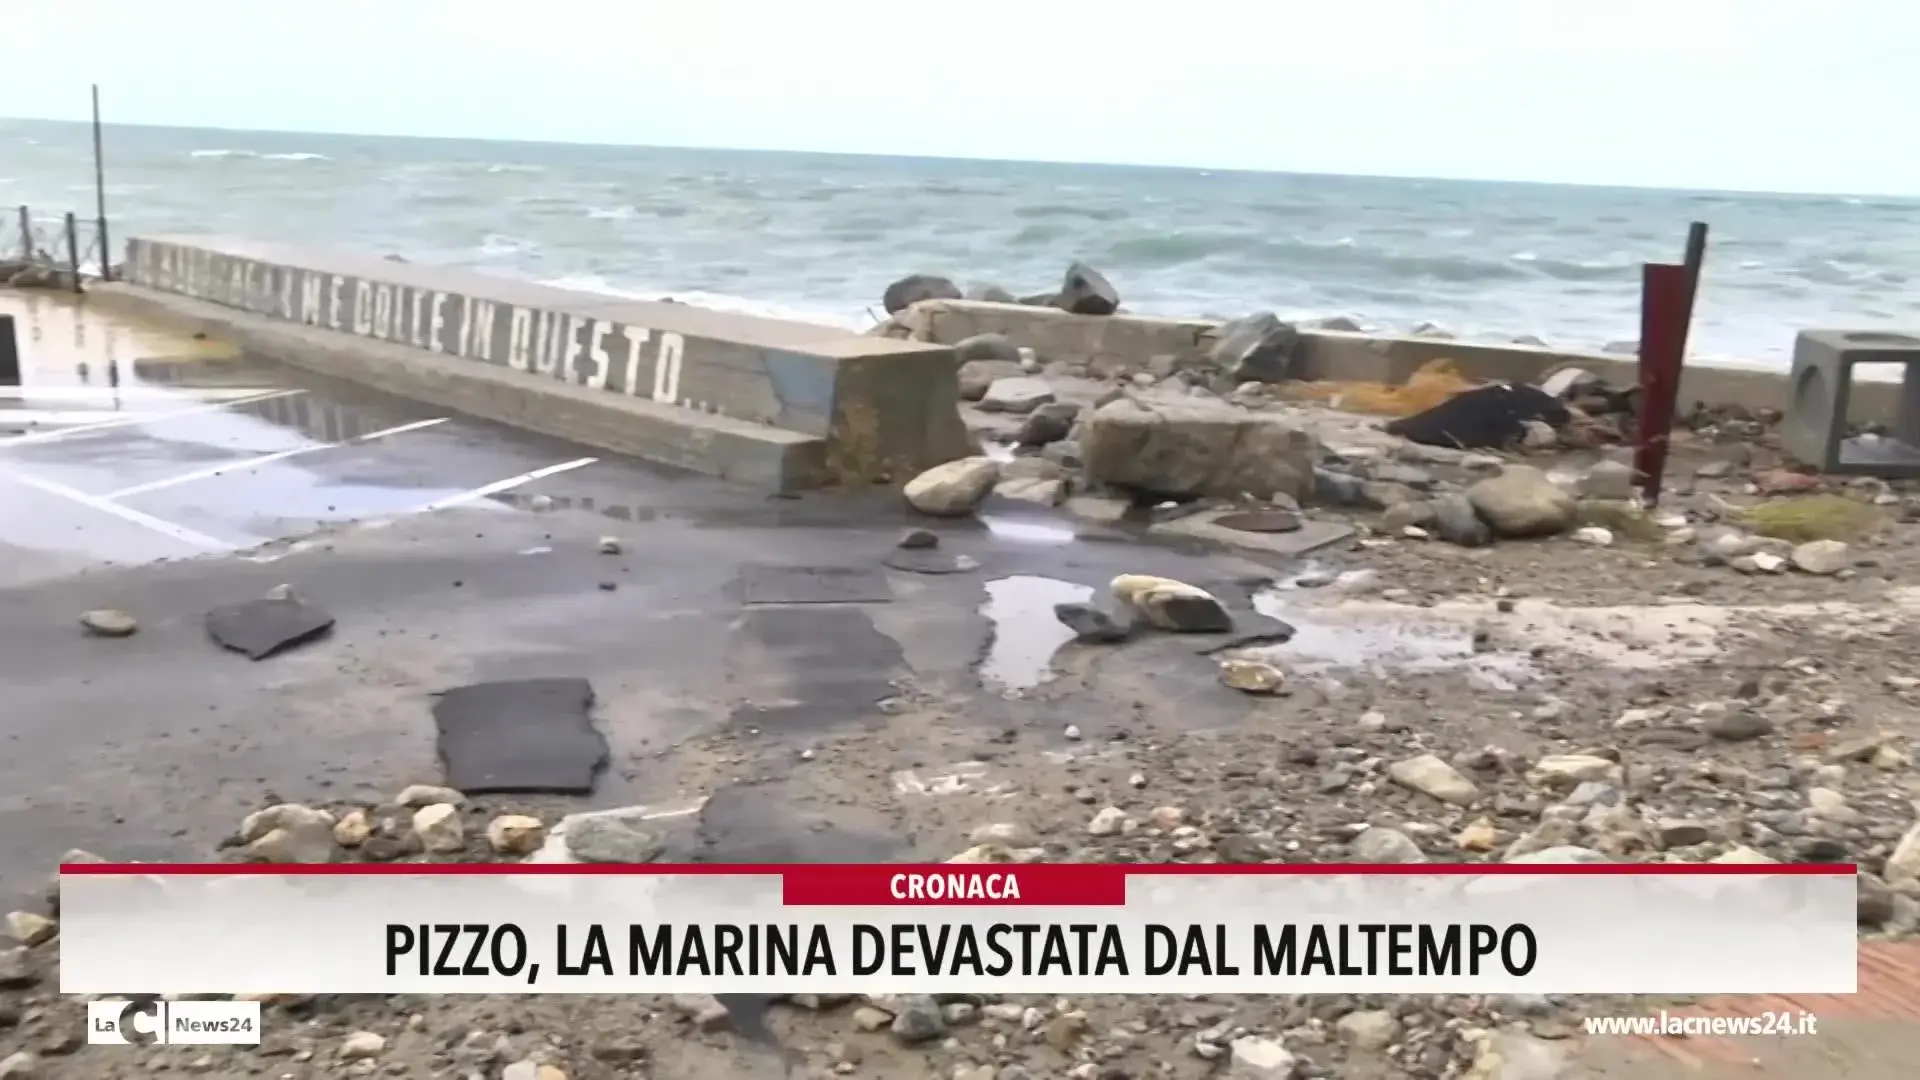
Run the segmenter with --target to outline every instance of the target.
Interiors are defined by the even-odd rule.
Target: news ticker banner
[[[1136,866],[1123,864],[682,866],[530,865],[340,865],[297,867],[131,864],[62,867],[61,991],[80,994],[467,993],[1341,993],[1787,994],[1856,992],[1856,872],[1849,866],[1772,865]]]

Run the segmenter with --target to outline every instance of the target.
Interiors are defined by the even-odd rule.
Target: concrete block
[[[1920,477],[1920,336],[1886,331],[1809,330],[1797,335],[1789,379],[1789,395],[1780,430],[1782,448],[1801,462],[1831,474],[1907,478]],[[1901,364],[1902,369],[1890,427],[1885,437],[1848,437],[1847,428],[1858,388],[1861,364]]]
[[[124,280],[133,287],[230,308],[308,331],[398,348],[487,372],[491,382],[531,394],[548,389],[645,403],[654,428],[678,424],[693,432],[760,427],[820,441],[816,484],[902,482],[920,470],[970,453],[972,444],[958,413],[957,360],[948,346],[856,336],[839,328],[718,312],[678,303],[650,302],[497,278],[461,269],[398,262],[350,253],[222,237],[166,236],[133,239],[128,246]],[[692,438],[676,438],[656,454],[642,447],[625,452],[684,465]]]
[[[355,382],[473,416],[784,494],[827,484],[825,439],[721,416],[693,414],[648,400],[547,381],[532,374],[469,362],[403,346],[291,323],[176,294],[117,283],[92,285],[86,300],[135,317],[201,331],[233,343],[248,358],[268,359]]]

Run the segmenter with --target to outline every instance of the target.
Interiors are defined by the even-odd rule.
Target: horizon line
[[[872,151],[804,150],[788,148],[552,140],[463,135],[406,134],[174,124],[101,121],[101,127],[145,130],[407,141],[490,143],[525,146],[783,155],[919,161],[1107,168],[1295,177],[1319,179],[1383,180],[1459,184],[1497,184],[1613,191],[1643,191],[1687,194],[1801,198],[1886,199],[1920,202],[1920,193],[1853,191],[1790,191],[1755,188],[1719,188],[1496,178],[1492,177],[1373,173],[1351,173],[1245,167],[1063,159],[1011,158],[949,154],[897,154]],[[0,123],[17,122],[92,127],[92,121],[46,117],[0,116]]]

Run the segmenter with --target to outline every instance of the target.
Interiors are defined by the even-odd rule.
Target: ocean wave
[[[486,166],[485,171],[489,173],[534,173],[546,171],[543,166],[534,165],[503,163],[497,163]]]
[[[490,233],[483,237],[478,250],[481,255],[491,258],[497,258],[526,253],[536,250],[539,245],[532,241],[495,233]]]
[[[802,322],[853,330],[864,330],[874,321],[866,315],[832,311],[819,307],[787,304],[726,294],[692,290],[677,291],[636,289],[616,285],[596,274],[572,274],[539,281],[548,286],[645,301],[672,301],[723,312]]]
[[[592,207],[587,210],[586,215],[589,219],[604,220],[629,220],[636,216],[636,209],[629,205],[622,205],[611,207]]]
[[[1102,207],[1091,207],[1068,204],[1041,203],[1024,205],[1014,208],[1013,213],[1015,217],[1031,219],[1040,218],[1073,218],[1105,222],[1124,220],[1129,214],[1122,208]]]
[[[198,159],[208,160],[229,159],[252,159],[282,161],[320,161],[331,160],[327,155],[311,152],[284,152],[262,153],[254,150],[225,148],[193,149],[187,152],[187,156]]]

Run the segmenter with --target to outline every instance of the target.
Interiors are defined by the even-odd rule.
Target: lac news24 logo
[[[202,1001],[106,1000],[87,1003],[87,1043],[105,1045],[254,1045],[260,1042],[261,1003],[254,1001]]]

